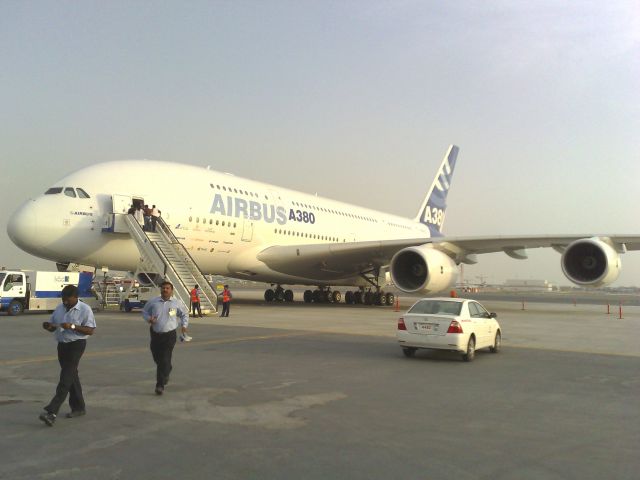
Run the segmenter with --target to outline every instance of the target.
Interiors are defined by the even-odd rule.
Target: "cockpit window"
[[[51,187],[53,188],[49,188],[45,193],[45,195],[54,194],[58,194],[62,192],[63,188],[61,187]]]
[[[64,194],[67,196],[74,198],[76,197],[76,194],[74,189],[70,187],[68,187],[64,189]]]
[[[79,198],[90,198],[90,195],[85,191],[81,188],[77,188],[76,190]]]

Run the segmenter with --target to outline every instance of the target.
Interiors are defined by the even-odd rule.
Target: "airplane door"
[[[112,208],[113,214],[107,216],[111,217],[109,224],[112,232],[117,233],[128,233],[129,231],[127,226],[121,214],[125,214],[126,215],[133,202],[131,195],[112,194]]]
[[[132,197],[124,195],[116,194],[112,194],[112,204],[113,208],[112,212],[116,214],[126,214],[131,206],[132,204]]]
[[[254,225],[253,220],[245,218],[243,221],[242,241],[248,242],[252,241]]]

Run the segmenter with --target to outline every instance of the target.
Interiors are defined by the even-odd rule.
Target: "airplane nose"
[[[40,244],[37,233],[36,202],[33,200],[29,200],[18,209],[10,218],[7,225],[7,231],[8,235],[15,245],[28,253],[35,254]]]

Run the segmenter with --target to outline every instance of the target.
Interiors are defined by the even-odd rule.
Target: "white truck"
[[[79,290],[78,298],[93,308],[97,308],[98,303],[92,289],[93,272],[57,272],[39,271],[1,270],[0,275],[0,311],[5,311],[10,315],[19,315],[25,311],[53,311],[61,302],[61,289],[67,285],[76,285]]]

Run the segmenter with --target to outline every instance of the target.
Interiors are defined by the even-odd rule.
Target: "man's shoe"
[[[45,411],[39,415],[39,419],[44,422],[47,426],[52,427],[54,424],[56,419],[56,415]]]
[[[75,410],[77,411],[72,411],[66,414],[66,418],[74,418],[86,415],[86,411],[84,410]]]
[[[162,386],[156,386],[155,391],[156,395],[162,395],[164,390],[164,387]]]

